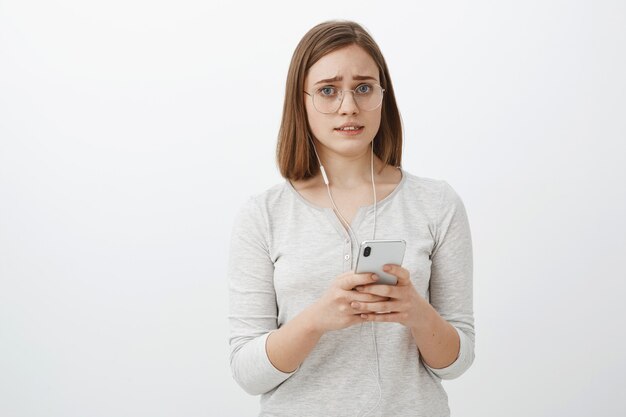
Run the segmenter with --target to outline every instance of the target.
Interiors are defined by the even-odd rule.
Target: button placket
[[[350,270],[351,264],[351,260],[350,262],[351,254],[351,243],[350,239],[346,237],[345,239],[344,237],[344,263],[346,268]]]

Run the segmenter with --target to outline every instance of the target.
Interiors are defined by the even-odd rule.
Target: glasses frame
[[[336,110],[331,112],[323,112],[319,110],[315,104],[314,95],[319,89],[312,94],[304,90],[302,91],[306,94],[311,97],[314,108],[320,113],[325,114],[331,114],[336,112],[342,107],[344,96],[345,98],[344,92],[352,92],[354,101],[357,106],[361,110],[356,101],[355,96],[355,90],[362,85],[368,83],[363,83],[352,89],[339,90],[338,92],[340,95],[339,104]],[[372,111],[378,108],[382,104],[384,97],[385,90],[380,84],[376,83],[371,84],[381,88],[381,100],[379,104],[375,107],[369,110],[362,110],[365,111]],[[320,87],[320,89],[327,87],[325,85],[324,87]]]

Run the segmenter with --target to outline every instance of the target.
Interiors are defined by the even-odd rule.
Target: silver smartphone
[[[403,239],[393,240],[380,240],[366,240],[361,243],[356,265],[355,269],[355,273],[375,273],[379,276],[379,280],[375,283],[381,284],[396,285],[397,281],[397,277],[387,273],[382,269],[385,264],[394,264],[401,265],[405,254],[406,243]]]

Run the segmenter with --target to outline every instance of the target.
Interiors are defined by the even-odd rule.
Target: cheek
[[[324,118],[322,114],[318,112],[313,108],[308,105],[306,106],[307,113],[307,118],[310,126],[313,133],[320,133],[330,129],[332,128]]]
[[[373,117],[373,124],[378,127],[380,125],[382,118],[382,112],[379,108],[379,111],[374,114]]]
[[[370,125],[371,131],[376,132],[379,130],[382,118],[381,116],[381,112],[376,113],[378,114],[372,114],[370,118],[366,121],[369,127]]]

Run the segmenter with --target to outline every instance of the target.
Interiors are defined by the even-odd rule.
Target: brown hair
[[[292,180],[306,179],[315,176],[320,170],[312,145],[307,135],[311,135],[304,105],[303,93],[305,76],[310,67],[325,55],[338,49],[354,44],[360,46],[371,56],[378,66],[381,86],[385,91],[381,113],[381,122],[379,130],[374,138],[374,153],[387,165],[400,166],[402,153],[402,126],[388,69],[380,49],[368,32],[360,25],[352,21],[340,20],[331,20],[316,25],[307,32],[297,46],[292,57],[287,77],[283,110],[283,115],[279,132],[276,152],[277,164],[283,177]]]

